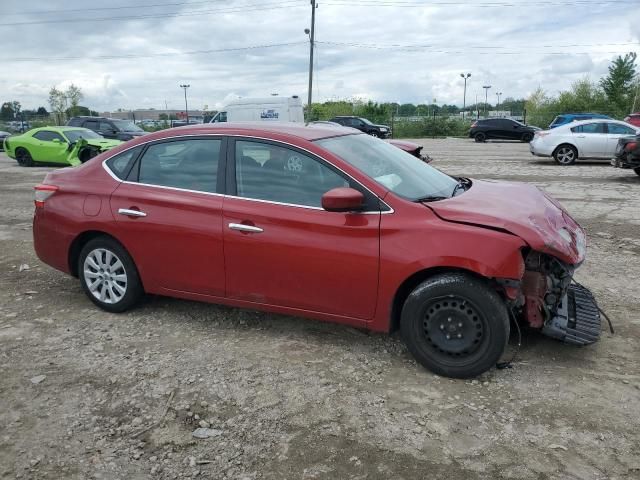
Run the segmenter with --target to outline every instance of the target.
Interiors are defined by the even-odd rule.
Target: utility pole
[[[491,87],[491,85],[484,85],[483,87],[485,90],[485,104],[484,113],[485,119],[487,115],[488,97],[488,91]]]
[[[184,89],[185,107],[186,120],[187,126],[189,123],[188,107],[187,100],[187,88],[191,87],[190,86],[190,84],[181,84],[180,87]]]
[[[305,33],[310,35],[310,44],[309,67],[308,95],[308,100],[307,121],[308,123],[311,119],[312,95],[313,73],[314,42],[315,38],[315,11],[317,7],[316,0],[310,0],[312,8],[311,23],[311,29],[305,29]]]
[[[500,98],[502,94],[502,92],[496,92],[497,100],[496,110],[499,111],[500,102]]]
[[[467,80],[471,75],[471,73],[467,73],[465,77],[465,74],[461,73],[460,75],[464,80],[464,84],[463,105],[462,118],[463,122],[465,118],[466,100],[466,94]]]

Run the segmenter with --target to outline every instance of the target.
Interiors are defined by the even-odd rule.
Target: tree
[[[82,114],[78,112],[79,103],[84,97],[81,89],[73,84],[71,84],[64,93],[70,105],[69,112],[69,116],[77,116]],[[87,113],[88,115],[88,108]]]
[[[48,116],[49,114],[45,107],[41,106],[37,109],[37,110],[36,114],[39,116]]]
[[[57,89],[55,86],[50,89],[49,94],[49,103],[52,110],[56,117],[56,122],[59,126],[62,122],[64,113],[66,106],[66,97],[65,93]]]
[[[68,117],[81,116],[91,116],[91,112],[89,108],[84,106],[76,105],[78,106],[68,108],[65,112]]]
[[[635,52],[627,53],[624,57],[619,56],[613,60],[612,64],[608,68],[609,74],[600,80],[600,85],[606,96],[608,101],[615,107],[619,115],[623,115],[631,110],[634,97],[634,80],[636,76],[636,66],[635,64],[637,56]]]
[[[14,113],[11,102],[6,102],[4,103],[3,103],[0,109],[0,120],[7,121],[13,120],[14,118]]]

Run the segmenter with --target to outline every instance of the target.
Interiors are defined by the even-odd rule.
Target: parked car
[[[619,139],[615,152],[615,158],[610,162],[614,167],[621,168],[633,169],[636,174],[640,176],[640,135],[633,137],[624,137]]]
[[[3,131],[0,131],[0,150],[3,150],[4,148],[4,140],[11,135],[13,135],[9,132]]]
[[[386,141],[387,142],[414,156],[428,163],[430,163],[433,159],[429,156],[422,153],[423,146],[408,141],[402,140],[391,139]],[[343,126],[338,123],[330,121],[312,121],[306,125],[319,125],[324,126],[344,128]]]
[[[344,126],[355,128],[370,135],[380,138],[387,138],[391,136],[391,127],[384,125],[378,125],[374,124],[365,118],[352,116],[336,116],[329,120]]]
[[[391,139],[386,142],[398,148],[427,163],[429,163],[434,160],[428,155],[422,153],[423,146],[404,140]]]
[[[419,363],[439,374],[454,377],[473,377],[494,366],[503,353],[509,337],[510,315],[548,335],[576,344],[588,344],[598,339],[600,318],[590,291],[569,284],[574,272],[585,259],[585,232],[559,204],[532,185],[486,181],[446,175],[423,162],[406,162],[406,154],[385,142],[353,130],[276,123],[265,125],[230,123],[199,125],[157,132],[122,145],[75,168],[53,171],[35,188],[34,247],[41,261],[78,278],[85,293],[96,306],[113,313],[132,309],[144,292],[320,319],[386,333],[397,329]]]
[[[290,97],[280,96],[272,96],[264,98],[241,98],[230,102],[215,115],[210,121],[210,123],[217,123],[247,121],[272,122],[276,121],[281,122],[287,122],[304,123],[304,113],[301,99],[296,95]]]
[[[127,141],[146,134],[146,132],[132,121],[128,120],[124,120],[101,117],[80,116],[71,118],[67,123],[68,126],[82,127],[87,128],[99,134],[105,138],[123,141]]]
[[[506,118],[492,118],[477,120],[472,123],[469,132],[469,137],[474,138],[476,142],[484,142],[489,139],[500,139],[517,140],[523,142],[528,142],[532,140],[536,131],[540,130],[539,127],[529,126],[515,120]]]
[[[572,165],[579,159],[611,159],[614,155],[618,140],[622,137],[638,134],[640,129],[624,122],[613,120],[587,120],[570,123],[550,130],[538,131],[530,145],[530,152],[534,155],[544,157],[553,157],[559,165]]]
[[[564,114],[556,116],[549,126],[549,129],[551,129],[577,121],[587,120],[594,119],[611,119],[611,117],[602,114],[588,113],[578,113],[576,114]]]
[[[628,123],[637,127],[640,127],[640,111],[639,113],[635,113],[631,114],[624,118],[624,121]]]
[[[7,137],[4,141],[4,148],[8,156],[14,159],[22,166],[29,167],[38,162],[55,163],[66,165],[78,165],[88,160],[99,153],[110,149],[122,143],[121,141],[106,139],[92,131],[84,128],[70,127],[41,127],[29,131],[23,134]]]

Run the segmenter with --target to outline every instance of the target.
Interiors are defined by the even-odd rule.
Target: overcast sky
[[[306,102],[309,46],[304,30],[310,25],[310,0],[64,0],[2,0],[0,34],[3,58],[0,67],[0,101],[19,100],[25,109],[46,105],[50,87],[66,88],[71,82],[81,87],[87,98],[81,103],[98,111],[140,108],[183,108],[184,102],[179,83],[188,83],[190,108],[220,108],[227,99],[239,96],[300,95]],[[463,83],[459,73],[472,73],[467,90],[467,105],[484,96],[483,84],[492,85],[488,101],[495,103],[498,90],[505,97],[525,97],[539,86],[553,94],[585,75],[595,80],[604,74],[612,57],[630,51],[640,52],[640,0],[471,0],[318,0],[316,31],[317,44],[314,81],[314,100],[358,98],[406,103],[462,103]]]

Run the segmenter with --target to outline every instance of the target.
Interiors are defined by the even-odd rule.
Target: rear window
[[[115,175],[122,180],[126,179],[127,176],[139,154],[142,149],[142,146],[138,146],[116,155],[108,159],[106,163],[109,168],[113,173]]]

